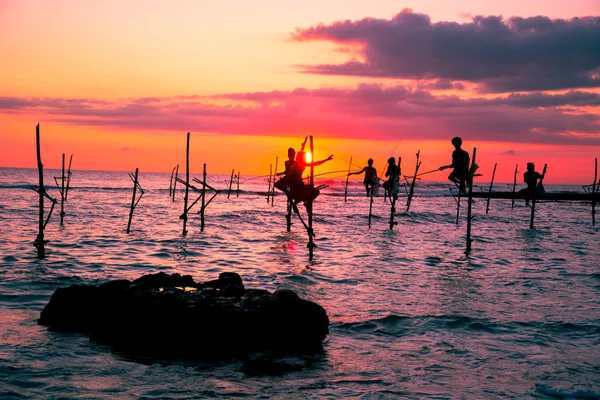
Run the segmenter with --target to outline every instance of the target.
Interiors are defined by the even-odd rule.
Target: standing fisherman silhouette
[[[334,155],[331,155],[326,159],[309,163],[306,162],[306,154],[303,150],[296,154],[296,159],[289,169],[287,176],[287,183],[289,186],[289,190],[293,208],[296,213],[298,212],[296,204],[303,201],[306,207],[307,202],[314,200],[320,194],[319,190],[310,185],[305,185],[302,178],[303,172],[307,166],[318,166],[332,159]]]
[[[527,188],[521,189],[518,193],[525,196],[526,205],[529,205],[529,202],[533,196],[537,196],[541,194],[541,189],[538,185],[538,180],[543,180],[546,170],[541,175],[539,172],[535,171],[535,167],[534,163],[530,162],[527,165],[527,170],[524,174],[524,181],[527,185]]]
[[[394,157],[390,157],[388,160],[388,166],[385,175],[389,179],[381,185],[387,193],[390,199],[398,194],[399,188],[399,177],[401,172],[400,167],[396,165],[396,161]]]
[[[374,186],[378,179],[376,170],[373,166],[373,159],[368,159],[368,165],[359,171],[350,173],[347,175],[358,175],[364,172],[365,176],[363,181],[366,191],[367,198],[369,197]]]
[[[285,171],[275,174],[278,176],[285,175],[280,179],[274,184],[274,187],[284,192],[288,197],[290,196],[289,187],[289,180],[288,176],[290,169],[295,162],[296,153],[295,149],[290,147],[288,150],[288,160],[285,161]],[[304,141],[301,146],[301,152],[303,152],[308,139],[308,137],[305,137]]]
[[[452,164],[440,167],[439,170],[443,170],[449,168],[454,168],[448,177],[448,179],[456,184],[459,188],[461,194],[466,196],[466,182],[469,176],[469,168],[470,158],[468,152],[461,149],[462,141],[461,137],[454,137],[451,141],[455,148],[452,154]]]

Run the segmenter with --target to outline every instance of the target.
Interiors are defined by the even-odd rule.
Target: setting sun
[[[306,152],[305,155],[305,161],[308,163],[312,162],[312,153],[308,152]]]

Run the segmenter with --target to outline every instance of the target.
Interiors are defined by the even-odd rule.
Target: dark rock
[[[233,273],[222,273],[217,280],[204,283],[195,283],[191,277],[172,274],[159,273],[144,276],[132,282],[124,280],[107,282],[100,285],[78,285],[57,289],[42,312],[38,322],[55,330],[83,332],[89,334],[92,339],[113,346],[116,350],[170,357],[226,357],[237,354],[270,349],[279,350],[309,351],[320,350],[327,334],[329,321],[325,310],[319,305],[299,298],[292,290],[279,290],[272,294],[268,291],[255,289],[245,290],[240,275]]]

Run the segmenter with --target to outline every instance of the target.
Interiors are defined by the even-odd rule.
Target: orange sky
[[[265,175],[277,155],[283,162],[288,146],[299,146],[305,135],[314,135],[318,158],[334,154],[330,169],[345,169],[350,155],[361,166],[371,156],[380,169],[397,144],[394,155],[403,157],[403,173],[414,170],[414,154],[420,149],[425,171],[450,163],[450,137],[463,135],[466,151],[476,146],[483,176],[490,177],[494,162],[499,164],[496,180],[510,182],[516,165],[549,163],[547,182],[591,183],[595,158],[600,155],[598,86],[578,84],[502,91],[482,89],[506,83],[474,69],[472,78],[454,69],[435,68],[447,55],[431,53],[431,72],[417,78],[412,72],[408,52],[405,70],[375,70],[396,56],[393,43],[418,41],[444,21],[465,28],[477,16],[531,17],[541,13],[550,19],[600,15],[598,1],[508,1],[498,2],[464,1],[345,1],[343,8],[336,1],[233,1],[209,2],[187,1],[114,1],[92,2],[68,1],[0,1],[0,166],[35,167],[35,125],[40,121],[45,167],[59,167],[61,153],[74,154],[74,169],[169,171],[177,164],[184,164],[186,131],[192,131],[192,171],[199,172],[206,161],[210,173],[229,173],[233,167],[246,175]],[[408,7],[431,18],[431,29],[412,39],[387,30],[411,22],[393,17]],[[556,59],[556,70],[572,72],[574,83],[583,72]],[[366,72],[347,74],[342,68],[354,59]],[[599,67],[595,53],[579,63],[591,71]],[[375,36],[376,27],[362,30],[369,17],[379,20],[383,32]],[[592,22],[581,28],[582,42],[597,27]],[[496,61],[501,67],[518,52],[507,49],[507,60]],[[342,32],[334,22],[349,20]],[[435,173],[430,179],[444,180],[446,173]],[[481,70],[493,71],[496,65],[487,63]],[[543,64],[546,72],[555,68],[551,62]],[[376,47],[391,37],[391,46]],[[308,28],[322,26],[317,35]],[[540,44],[546,38],[540,29]],[[468,65],[479,66],[478,58]],[[448,82],[456,87],[440,87]]]

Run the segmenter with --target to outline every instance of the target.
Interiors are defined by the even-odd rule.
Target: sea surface
[[[239,197],[224,190],[207,206],[204,232],[200,228],[199,202],[191,209],[187,237],[182,237],[183,192],[179,184],[174,202],[169,193],[170,174],[141,172],[138,179],[145,192],[134,212],[130,235],[126,232],[133,185],[126,172],[74,171],[65,208],[64,225],[60,225],[60,204],[46,225],[47,257],[39,261],[32,243],[37,234],[38,202],[36,169],[0,169],[0,399],[43,398],[157,399],[162,398],[376,398],[497,399],[600,398],[600,221],[593,227],[590,203],[537,203],[535,229],[529,229],[530,209],[519,200],[512,209],[510,200],[492,200],[487,215],[485,199],[477,199],[473,205],[471,256],[465,256],[467,203],[463,198],[460,219],[456,225],[456,205],[447,182],[417,182],[410,212],[406,213],[406,197],[397,200],[397,226],[389,230],[390,204],[380,197],[374,199],[372,225],[368,228],[369,201],[360,180],[351,181],[346,202],[341,176],[315,180],[328,185],[314,204],[315,254],[309,261],[306,231],[296,216],[290,233],[285,230],[286,197],[276,194],[273,206],[266,201],[267,177],[241,177]],[[313,355],[310,363],[290,356],[287,362],[303,365],[301,370],[278,376],[246,376],[241,368],[244,359],[210,363],[172,360],[140,362],[89,340],[87,335],[52,332],[36,322],[55,289],[69,285],[98,283],[114,279],[131,279],[157,272],[189,274],[197,281],[213,280],[223,271],[239,272],[247,288],[287,288],[325,307],[330,318],[330,332],[321,354]],[[45,180],[49,196],[61,198],[53,179],[61,172],[46,169]],[[208,175],[208,184],[223,190],[230,176]],[[579,186],[546,185],[546,191],[582,191]],[[505,183],[495,185],[497,190],[508,190]],[[489,186],[480,181],[478,191]]]

